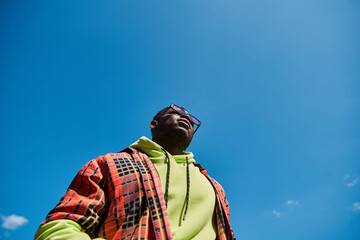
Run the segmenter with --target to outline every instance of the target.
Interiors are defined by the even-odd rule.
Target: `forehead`
[[[155,120],[159,120],[169,109],[171,107],[167,107],[163,109],[157,112],[157,113],[154,117],[153,119]]]
[[[184,108],[176,105],[172,105],[172,106],[167,107],[159,111],[154,117],[155,120],[159,120],[164,114],[175,112],[179,112],[181,115],[183,112],[188,113],[188,111]]]
[[[167,111],[163,112],[166,113],[175,113],[184,114],[188,114],[187,110],[185,108],[175,105],[173,106],[168,108]]]
[[[177,113],[177,111],[170,107],[163,109],[158,115],[158,119],[162,118],[163,116],[168,114]]]
[[[172,109],[174,108],[169,107],[169,108],[165,110],[162,114],[163,115],[164,115],[168,113],[174,113],[175,112],[176,114],[176,110]]]
[[[174,105],[173,108],[174,106],[175,110],[184,111],[187,113],[188,111],[184,108],[180,106]]]

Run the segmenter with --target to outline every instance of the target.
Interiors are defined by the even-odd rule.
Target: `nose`
[[[193,122],[191,120],[189,115],[187,114],[185,115],[181,115],[181,117],[183,117],[187,119],[190,123],[192,126],[193,124]]]

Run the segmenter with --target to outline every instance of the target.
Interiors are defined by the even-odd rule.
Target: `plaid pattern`
[[[101,237],[107,239],[172,239],[172,236],[163,193],[159,176],[153,164],[147,156],[135,149],[128,148],[118,153],[110,153],[93,160],[86,164],[78,173],[69,187],[67,192],[61,199],[59,203],[48,215],[43,224],[54,220],[63,219],[73,220],[82,226],[83,230],[93,237]],[[209,179],[216,190],[218,199],[216,210],[218,230],[218,239],[234,239],[229,222],[229,207],[222,187],[207,175],[206,170],[199,166],[202,173]]]

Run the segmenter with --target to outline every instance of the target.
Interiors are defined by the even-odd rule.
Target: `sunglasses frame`
[[[192,115],[188,113],[188,111],[182,107],[179,106],[175,104],[171,104],[169,107],[168,106],[164,112],[159,116],[157,120],[161,119],[161,118],[166,111],[171,108],[179,114],[182,115],[188,115],[190,118],[190,120],[193,124],[197,126],[195,130],[194,131],[194,135],[195,133],[201,125],[201,121]],[[182,111],[180,112],[179,110],[175,109],[175,107],[179,108]],[[194,119],[199,123],[196,123],[192,120]]]

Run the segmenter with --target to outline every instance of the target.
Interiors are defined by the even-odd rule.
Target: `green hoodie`
[[[216,196],[211,184],[193,163],[195,163],[192,152],[187,152],[182,155],[177,155],[173,156],[168,153],[170,160],[170,175],[167,211],[174,240],[179,239],[216,239],[216,226],[214,213],[215,207]],[[55,220],[40,226],[35,236],[34,240],[48,240],[52,239],[75,240],[90,240],[90,237],[85,233],[81,232],[81,226],[73,221],[64,219],[62,220]],[[159,174],[162,185],[163,192],[165,192],[167,165],[166,155],[159,145],[145,137],[142,137],[130,147],[136,148],[148,155],[150,159],[154,164]],[[190,189],[188,209],[184,222],[183,217],[185,208],[187,183],[186,168],[186,157],[188,157],[190,178]],[[100,240],[103,238],[95,238]]]
[[[199,168],[194,165],[195,161],[191,152],[186,152],[182,155],[172,155],[167,152],[170,162],[170,171],[167,210],[173,237],[175,239],[216,239],[215,207],[216,197],[215,192],[211,184],[205,176],[200,172]],[[141,137],[138,141],[131,145],[130,147],[138,149],[147,155],[153,163],[159,174],[164,194],[165,192],[167,168],[167,158],[165,153],[161,146],[145,137]],[[185,220],[183,220],[186,202],[187,184],[186,156],[188,158],[189,166],[190,187],[188,207]]]

